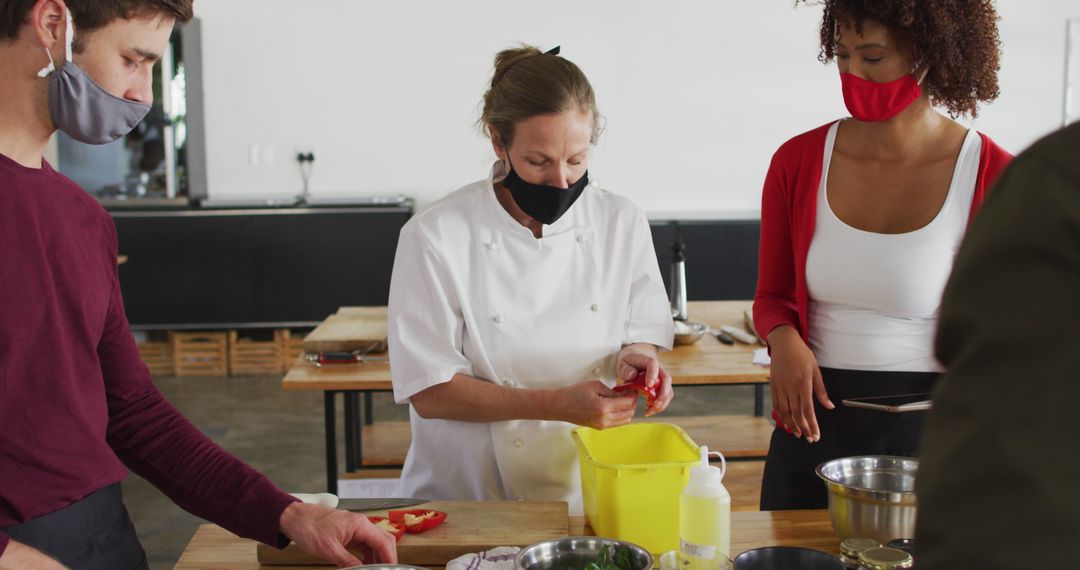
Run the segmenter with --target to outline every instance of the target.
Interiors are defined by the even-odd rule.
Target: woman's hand
[[[553,417],[559,420],[597,429],[611,428],[629,423],[634,416],[637,397],[636,392],[628,395],[616,393],[599,380],[592,380],[579,383],[553,391],[554,399],[552,403]]]
[[[804,437],[811,443],[819,441],[821,436],[812,401],[815,397],[826,409],[836,408],[828,397],[816,359],[812,352],[793,327],[785,325],[775,328],[768,336],[768,343],[771,349],[770,384],[773,408],[782,424],[797,437]]]
[[[646,388],[656,388],[656,399],[650,403],[645,415],[648,417],[664,411],[668,407],[674,396],[671,377],[663,367],[659,360],[656,347],[649,344],[640,343],[625,346],[620,352],[616,368],[617,374],[621,383],[633,381],[643,374]]]

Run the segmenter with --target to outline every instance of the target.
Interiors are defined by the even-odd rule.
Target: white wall
[[[562,47],[562,54],[582,67],[593,83],[607,127],[590,163],[590,175],[610,189],[629,196],[656,218],[676,212],[710,218],[757,214],[761,184],[772,152],[785,139],[845,114],[835,68],[817,63],[819,8],[793,7],[791,0],[553,0],[537,3],[486,0],[200,0],[194,4],[203,24],[209,193],[214,198],[266,197],[297,194],[302,183],[294,157],[298,150],[314,150],[317,156],[310,189],[317,196],[405,193],[423,205],[459,186],[485,176],[494,154],[473,126],[497,50],[518,42]],[[1004,51],[1000,100],[984,109],[975,125],[1015,153],[1061,123],[1065,17],[1080,18],[1080,0],[999,0]]]

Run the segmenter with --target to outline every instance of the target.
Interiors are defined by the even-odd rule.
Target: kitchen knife
[[[708,329],[709,333],[713,335],[722,343],[726,345],[734,345],[735,341],[730,335],[725,332],[709,327]]]
[[[430,502],[428,499],[400,498],[344,498],[339,500],[337,507],[339,509],[357,512],[392,509],[412,506]]]

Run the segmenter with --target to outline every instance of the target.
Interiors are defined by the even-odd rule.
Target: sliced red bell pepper
[[[421,533],[432,529],[442,524],[447,519],[447,513],[428,509],[415,509],[413,510],[392,510],[388,512],[389,520],[403,526],[406,532],[413,533]]]
[[[403,536],[406,530],[403,524],[394,521],[386,517],[376,516],[369,516],[368,520],[376,526],[376,527],[391,533],[395,538],[397,540]]]
[[[627,392],[633,390],[638,392],[646,397],[648,406],[652,406],[658,397],[658,392],[659,382],[656,386],[650,387],[646,387],[645,380],[640,374],[638,378],[632,381],[617,385],[612,389],[616,392]]]

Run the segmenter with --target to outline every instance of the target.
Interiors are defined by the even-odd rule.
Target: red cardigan
[[[765,181],[762,200],[758,282],[753,308],[754,325],[763,340],[774,328],[785,324],[794,326],[807,341],[809,298],[805,273],[806,260],[815,228],[817,196],[823,165],[824,147],[828,131],[833,122],[792,138],[783,144],[773,157]],[[1013,157],[980,132],[982,140],[980,161],[971,209],[971,219],[982,203],[987,191]]]

